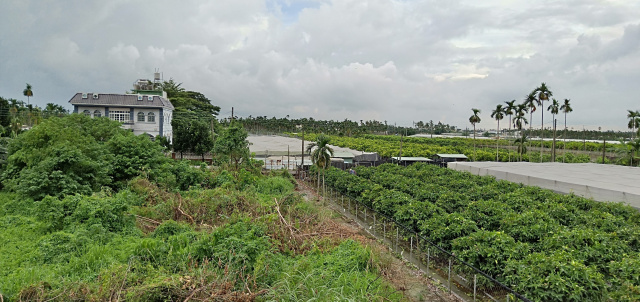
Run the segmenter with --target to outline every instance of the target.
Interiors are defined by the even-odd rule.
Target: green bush
[[[595,269],[584,265],[580,260],[576,260],[574,256],[570,253],[560,251],[551,253],[533,253],[520,260],[513,260],[508,262],[504,270],[507,284],[533,301],[581,301],[605,301],[607,289],[603,276]]]

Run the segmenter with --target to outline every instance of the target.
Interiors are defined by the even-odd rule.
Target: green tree
[[[567,114],[573,111],[573,110],[570,104],[570,99],[564,99],[564,103],[561,105],[560,109],[564,114],[564,125],[563,146],[563,162],[565,162],[566,146],[566,140],[567,122],[566,124],[567,118]]]
[[[527,108],[527,109],[530,114],[529,125],[530,125],[529,130],[528,137],[532,137],[533,111],[534,113],[537,109],[536,105],[537,101],[536,96],[536,92],[535,90],[531,92],[525,97],[524,104]]]
[[[633,130],[632,131],[632,139],[634,139],[634,136],[636,132],[635,129],[639,127],[640,125],[640,113],[637,109],[636,111],[630,110],[626,110],[628,111],[627,118],[629,118],[628,128]]]
[[[476,159],[476,127],[475,127],[477,123],[481,122],[481,119],[478,114],[480,113],[480,110],[475,108],[472,108],[473,114],[469,119],[469,122],[473,125],[474,141],[474,162]]]
[[[41,199],[48,195],[59,196],[78,193],[87,194],[98,190],[103,186],[112,183],[109,175],[110,163],[110,154],[101,142],[105,141],[100,133],[124,133],[129,132],[120,128],[120,123],[103,119],[92,119],[82,115],[73,115],[66,118],[46,120],[29,131],[23,133],[11,142],[9,146],[7,167],[3,174],[3,182],[8,189],[37,200]]]
[[[167,160],[163,153],[163,147],[154,142],[146,135],[141,135],[137,136],[130,133],[118,133],[106,142],[107,149],[112,156],[109,160],[111,169],[109,173],[115,186],[121,187],[125,185],[127,181],[155,169],[159,169]]]
[[[61,116],[67,114],[68,114],[68,110],[63,107],[60,105],[52,103],[47,103],[46,106],[43,111],[44,112],[46,117],[57,116]]]
[[[249,164],[250,159],[249,144],[248,139],[247,141],[248,134],[240,122],[233,121],[228,127],[221,130],[215,141],[215,144],[213,149],[216,156],[222,155],[224,160],[227,160],[234,165],[236,172],[238,169],[240,164]]]
[[[76,194],[90,194],[106,186],[119,187],[125,182],[141,174],[145,170],[151,170],[157,167],[165,160],[160,146],[150,141],[146,135],[137,137],[131,132],[121,128],[119,122],[103,119],[93,119],[81,114],[75,114],[60,118],[48,119],[19,135],[9,143],[7,166],[2,175],[4,185],[10,190],[38,201],[48,195],[57,197]]]
[[[500,119],[501,121],[504,117],[505,111],[502,104],[497,104],[496,109],[492,111],[491,116],[493,118],[497,121],[497,131],[496,150],[496,161],[499,161],[499,144],[500,134]]]
[[[176,83],[172,78],[168,81],[163,82],[162,87],[167,94],[167,96],[176,110],[183,110],[202,113],[213,116],[218,116],[220,109],[220,107],[213,105],[209,99],[205,97],[202,93],[193,91],[188,91],[181,87],[182,83]]]
[[[27,97],[28,99],[28,105],[30,102],[30,97],[32,97],[33,96],[32,85],[31,85],[28,83],[26,83],[26,87],[23,91],[23,95]]]
[[[323,134],[321,134],[316,137],[316,141],[309,144],[306,149],[306,152],[310,154],[311,159],[313,163],[318,169],[318,191],[320,191],[320,171],[322,171],[322,177],[323,189],[324,187],[324,177],[326,168],[330,165],[330,159],[334,152],[332,148],[329,146],[330,138]]]
[[[173,136],[173,149],[181,154],[181,159],[183,156],[183,152],[192,152],[202,156],[204,161],[204,154],[212,150],[214,143],[213,133],[211,131],[211,127],[215,122],[215,120],[208,116],[199,113],[182,110],[179,110],[172,120]]]
[[[526,151],[524,147],[524,144],[526,140],[525,134],[522,130],[523,126],[527,124],[527,120],[525,116],[527,112],[527,104],[518,104],[515,113],[515,118],[513,119],[514,127],[518,129],[521,137],[515,141],[516,145],[518,142],[520,145],[518,149],[518,153],[520,154],[520,161],[522,161],[522,156]]]
[[[511,100],[513,101],[507,101],[505,102],[507,106],[505,108],[505,114],[509,116],[509,128],[508,133],[511,134],[512,118],[512,117],[515,112],[515,111],[517,108],[515,104],[516,100]],[[511,152],[509,152],[509,163],[511,160]],[[511,147],[511,141],[509,139],[510,144],[509,147]]]
[[[544,144],[543,142],[544,138],[544,101],[547,101],[553,94],[548,88],[544,82],[533,91],[537,94],[537,98],[536,103],[542,108],[541,113],[541,136],[540,159],[541,163],[543,158],[542,156]]]
[[[555,159],[555,148],[556,134],[555,129],[556,131],[555,122],[555,115],[559,114],[559,109],[560,105],[558,101],[554,98],[553,98],[551,103],[547,109],[548,110],[552,113],[553,119],[552,117],[552,122],[554,126],[553,129],[553,137],[552,156],[552,160],[554,163]]]

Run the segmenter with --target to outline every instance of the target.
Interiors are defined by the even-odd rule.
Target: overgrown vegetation
[[[295,182],[287,172],[264,177],[249,160],[238,161],[238,168],[229,170],[222,167],[193,167],[189,162],[166,160],[160,146],[144,136],[134,136],[107,119],[89,119],[79,114],[59,119],[51,119],[18,136],[9,147],[9,162],[4,173],[6,186],[0,195],[0,294],[4,301],[114,301],[173,301],[200,300],[223,301],[374,300],[403,301],[402,295],[380,278],[387,268],[376,261],[376,252],[354,240],[344,240],[354,234],[337,225],[321,210],[294,191]]]

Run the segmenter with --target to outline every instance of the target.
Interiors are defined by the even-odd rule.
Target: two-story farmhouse
[[[132,130],[137,135],[146,133],[153,138],[157,136],[162,136],[172,140],[172,128],[171,123],[174,107],[167,98],[165,92],[161,90],[149,89],[143,84],[148,80],[138,80],[134,86],[134,91],[130,94],[109,94],[87,93],[77,93],[70,99],[69,103],[73,105],[73,112],[87,115],[93,117],[108,117],[113,120],[119,121],[123,123],[123,128]]]

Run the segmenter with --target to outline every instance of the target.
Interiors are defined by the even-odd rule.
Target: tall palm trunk
[[[325,177],[325,170],[323,167],[322,178],[323,193],[323,197],[326,196],[326,192]]]
[[[544,103],[542,100],[541,111],[541,137],[540,142],[541,140],[540,153],[540,163],[544,162],[543,161],[543,156],[544,138]]]
[[[567,129],[566,122],[567,112],[565,112],[564,125],[563,143],[563,163],[565,163],[566,145],[566,133]]]
[[[529,138],[529,150],[531,150],[531,141],[533,137],[532,136],[532,114],[533,114],[531,110],[530,113],[530,121]],[[531,158],[529,156],[529,162],[531,162]]]
[[[496,150],[496,162],[499,162],[499,143],[500,135],[499,137],[500,129],[500,120],[497,120],[497,133]]]
[[[507,139],[509,142],[508,157],[508,161],[511,162],[511,152],[510,154],[511,148],[511,142],[509,136]],[[512,115],[509,115],[509,125],[508,136],[511,132],[511,127],[512,119]]]
[[[477,159],[476,154],[476,129],[475,124],[473,124],[474,128],[474,161],[478,160]]]

